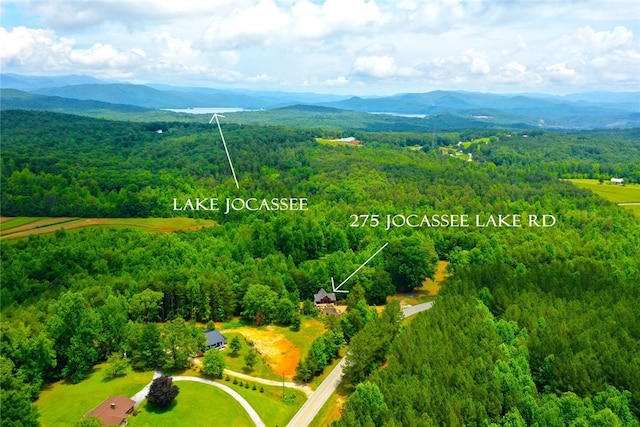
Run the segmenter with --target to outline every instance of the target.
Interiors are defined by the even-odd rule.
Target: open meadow
[[[211,220],[187,218],[183,217],[177,218],[83,218],[65,217],[55,218],[33,217],[19,217],[11,218],[3,217],[0,223],[0,238],[14,238],[27,237],[31,235],[51,233],[63,229],[67,231],[90,227],[102,227],[135,229],[146,232],[167,232],[189,230],[195,230],[216,225],[215,221]]]
[[[588,189],[600,196],[627,209],[631,210],[637,217],[640,217],[640,185],[636,184],[617,185],[606,181],[601,183],[595,179],[571,179],[570,181],[580,188]]]

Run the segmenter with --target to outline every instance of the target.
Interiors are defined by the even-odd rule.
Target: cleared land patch
[[[107,227],[136,229],[147,232],[169,232],[187,230],[196,230],[201,228],[215,226],[216,222],[212,220],[179,217],[175,218],[76,218],[69,217],[55,218],[39,218],[19,217],[4,221],[0,225],[0,238],[13,238],[26,237],[30,235],[51,233],[61,229],[65,231],[88,227]]]
[[[257,327],[231,323],[229,328],[222,327],[221,331],[227,338],[227,344],[236,333],[245,338],[241,340],[242,347],[238,357],[232,358],[228,355],[229,349],[224,350],[227,354],[227,368],[233,370],[268,379],[281,380],[283,373],[288,381],[293,379],[295,375],[295,369],[301,357],[305,356],[314,339],[325,332],[324,324],[319,319],[303,319],[300,331],[296,332],[287,327],[272,325]],[[244,339],[251,342],[260,355],[261,360],[256,366],[252,372],[245,372],[242,368],[244,364],[243,356],[250,349]]]
[[[578,187],[590,190],[596,194],[627,209],[631,210],[637,217],[640,217],[640,185],[636,184],[617,185],[606,181],[602,183],[594,179],[571,179],[570,181]]]
[[[253,343],[254,346],[264,361],[276,375],[284,375],[290,379],[295,375],[295,368],[300,358],[300,349],[284,336],[274,331],[270,325],[263,329],[257,329],[254,327],[244,327],[223,331],[223,333],[238,333]],[[271,379],[279,379],[275,377]]]

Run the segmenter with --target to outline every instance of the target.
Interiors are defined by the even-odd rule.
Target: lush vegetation
[[[2,242],[2,403],[19,395],[21,405],[37,398],[41,385],[63,378],[80,382],[97,362],[109,359],[116,373],[123,351],[135,369],[182,369],[204,345],[202,330],[192,322],[226,321],[237,315],[256,325],[275,323],[297,329],[300,304],[335,280],[342,281],[387,242],[385,249],[342,287],[350,292],[347,313],[306,349],[298,375],[309,379],[322,370],[344,342],[350,342],[349,383],[354,391],[344,410],[346,425],[401,425],[513,423],[552,425],[558,416],[579,426],[614,418],[623,423],[640,415],[638,297],[640,278],[640,225],[631,213],[561,178],[622,176],[638,180],[637,130],[569,134],[500,132],[487,130],[461,131],[441,136],[431,148],[432,133],[375,133],[353,135],[365,142],[363,147],[321,145],[314,138],[337,136],[287,127],[225,125],[225,135],[241,185],[237,191],[215,128],[197,123],[124,123],[39,112],[2,111],[2,215],[112,217],[185,216],[215,219],[219,226],[199,230],[159,234],[108,228],[65,231]],[[390,294],[414,290],[426,276],[433,277],[438,259],[449,261],[450,278],[434,308],[401,328],[393,304],[379,317],[366,304],[383,303]],[[309,210],[247,212],[175,211],[173,200],[199,197],[307,197]],[[469,215],[471,226],[386,227],[387,215]],[[489,144],[473,144],[475,162],[464,162],[438,153],[434,146],[493,137]],[[495,215],[522,215],[523,227],[492,226],[484,220]],[[554,215],[554,227],[528,226],[528,215]],[[405,150],[416,142],[423,150]],[[482,226],[476,225],[475,214],[483,218]]]

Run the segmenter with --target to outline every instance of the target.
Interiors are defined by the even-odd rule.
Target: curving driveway
[[[173,376],[173,381],[188,381],[197,382],[213,386],[218,388],[229,394],[232,397],[243,407],[257,427],[266,427],[266,424],[262,421],[260,417],[250,404],[239,394],[228,386],[218,383],[214,381],[198,377],[186,376]]]
[[[198,377],[186,376],[172,376],[173,381],[189,381],[201,383],[216,387],[233,397],[243,408],[257,427],[266,427],[266,426],[252,406],[238,393],[229,387],[211,380]],[[135,402],[135,406],[136,408],[145,400],[150,388],[151,382],[139,392],[135,394],[132,398]],[[161,371],[155,371],[153,378],[154,379],[162,375]]]

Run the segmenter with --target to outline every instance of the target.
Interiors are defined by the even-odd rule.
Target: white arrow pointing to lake
[[[218,117],[220,117],[224,118],[224,116],[216,113],[215,112],[209,122],[210,125],[213,122],[214,118],[218,127],[219,131],[223,144],[226,153],[230,166],[236,186],[239,190],[239,185],[235,172],[227,147],[221,127],[219,122]]]
[[[334,293],[337,292],[342,292],[347,293],[350,291],[344,290],[340,290],[340,286],[341,287],[349,280],[361,269],[379,253],[388,245],[388,241],[370,257],[350,275],[342,282],[338,285],[336,287],[333,277],[331,277],[332,288]]]

